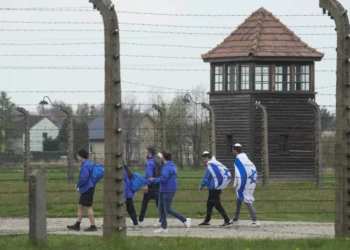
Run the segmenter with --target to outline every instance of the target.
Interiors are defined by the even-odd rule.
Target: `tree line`
[[[167,139],[167,149],[173,153],[174,159],[180,168],[191,166],[201,166],[201,153],[205,150],[209,150],[209,113],[199,105],[184,103],[184,93],[179,93],[169,98],[161,95],[154,94],[149,96],[149,103],[158,104],[165,110]],[[89,148],[89,125],[96,117],[104,115],[104,105],[93,105],[86,103],[78,104],[76,109],[62,101],[55,101],[53,105],[37,105],[37,112],[33,112],[29,115],[38,115],[49,119],[59,125],[59,133],[57,138],[47,138],[43,140],[44,151],[59,152],[67,152],[67,116],[62,112],[58,106],[63,106],[71,111],[74,117],[74,151],[76,152],[81,148]],[[153,118],[154,124],[154,128],[149,128],[148,132],[152,135],[147,143],[155,145],[161,151],[161,124],[160,119],[156,111],[152,109],[151,105],[141,105],[134,95],[123,96],[123,125],[124,154],[126,163],[130,163],[135,147],[140,143],[138,138],[133,136],[135,132],[133,127],[134,121],[141,114],[147,114]],[[11,97],[5,92],[1,92],[0,97],[0,154],[4,155],[10,147],[10,143],[9,136],[16,133],[15,128],[13,124],[18,121],[21,116],[16,110],[16,104],[11,101]],[[322,125],[323,131],[327,131],[334,130],[335,120],[335,116],[328,110],[324,108],[321,112]],[[192,98],[196,103],[209,102],[209,98],[203,85],[197,85],[190,92]]]

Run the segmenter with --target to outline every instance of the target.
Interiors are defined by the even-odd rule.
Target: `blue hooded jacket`
[[[215,182],[213,177],[212,176],[211,172],[207,169],[204,177],[200,185],[201,190],[202,189],[206,186],[207,186],[208,190],[215,190]]]
[[[124,193],[125,199],[130,199],[134,197],[134,193],[131,189],[131,186],[129,177],[125,169],[124,170]]]
[[[155,178],[154,181],[155,184],[159,184],[160,182],[160,192],[176,192],[178,186],[177,179],[177,172],[176,167],[173,161],[167,161],[163,166],[161,171],[161,175],[159,178]]]
[[[90,179],[90,175],[92,171],[92,169],[93,163],[88,160],[86,160],[82,163],[79,176],[79,179],[76,185],[79,189],[79,192],[82,194],[86,192],[91,188],[95,187],[95,185]]]
[[[147,161],[146,165],[145,180],[145,186],[150,186],[152,184],[148,179],[152,177],[153,177],[155,170],[156,165],[155,164],[156,157],[154,156],[150,157]]]

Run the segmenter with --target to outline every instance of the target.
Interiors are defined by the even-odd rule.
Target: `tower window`
[[[250,65],[242,65],[241,68],[241,90],[249,90],[250,88],[250,81],[251,69]]]
[[[282,154],[283,153],[289,152],[288,143],[289,135],[280,135],[279,140],[279,150]]]
[[[42,135],[43,139],[47,139],[48,137],[48,133],[43,133]]]
[[[238,69],[239,69],[238,65],[228,65],[227,70],[227,91],[238,91]]]
[[[275,78],[276,85],[275,90],[278,91],[290,91],[290,66],[276,66],[276,80]]]
[[[269,73],[269,66],[265,65],[257,65],[255,68],[255,90],[269,90],[269,84],[270,80]]]
[[[220,66],[215,66],[214,69],[214,91],[221,91],[225,90],[223,88],[223,67],[222,65]]]
[[[310,65],[298,65],[296,66],[295,67],[295,90],[300,91],[309,91],[310,89]]]

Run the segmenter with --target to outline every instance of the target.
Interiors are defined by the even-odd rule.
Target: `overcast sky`
[[[332,26],[335,22],[327,16],[319,16],[291,17],[282,15],[299,14],[322,14],[318,0],[247,0],[243,1],[221,0],[114,0],[117,11],[147,12],[185,14],[236,14],[245,16],[236,16],[222,17],[206,16],[200,17],[186,16],[149,15],[118,13],[121,32],[121,40],[122,68],[163,69],[196,69],[209,70],[209,65],[200,60],[200,55],[210,50],[205,48],[193,48],[138,46],[129,43],[146,44],[165,44],[207,47],[215,47],[254,11],[262,6],[270,11],[297,34],[308,34],[299,36],[313,48],[333,47],[329,49],[318,49],[326,54],[324,60],[316,65],[316,70],[335,70],[335,57],[336,35],[315,36],[310,34],[315,33],[335,34],[334,28],[299,28],[291,26],[307,25],[311,26],[320,25]],[[57,12],[15,11],[2,11],[0,15],[0,66],[12,67],[33,66],[104,67],[104,44],[48,46],[20,46],[4,45],[4,43],[66,43],[103,42],[102,24],[69,24],[9,23],[3,21],[48,22],[101,22],[101,17],[97,11],[64,11]],[[8,92],[17,105],[33,110],[45,94],[53,100],[61,100],[71,104],[87,102],[94,104],[102,103],[104,99],[104,70],[20,70],[0,69],[0,91],[41,91],[37,93],[28,93]],[[175,92],[169,88],[186,89],[202,83],[209,89],[209,72],[205,71],[175,72],[169,71],[138,71],[124,69],[121,80],[148,85],[159,85],[158,89],[127,83],[123,84],[124,95],[134,92],[140,102],[144,104],[150,103],[150,91]],[[92,6],[87,0],[15,0],[7,1],[1,0],[1,8],[70,7],[86,7],[91,10]],[[335,72],[316,72],[316,89],[321,94],[335,94],[335,87],[323,88],[335,85]],[[124,23],[132,23],[203,26],[219,26],[228,28],[185,28],[130,25]],[[15,54],[26,55],[30,54],[83,55],[98,55],[93,57],[35,57],[5,56]],[[78,31],[64,32],[39,32],[3,31],[3,29],[74,29]],[[335,95],[317,95],[317,102],[321,105],[335,105]],[[135,58],[126,55],[145,55],[179,57],[197,57],[198,59]],[[141,30],[171,32],[202,33],[220,33],[215,35],[181,34],[166,34],[135,32]],[[350,9],[350,1],[340,0],[344,7]],[[165,97],[170,98],[173,93],[169,93]],[[329,106],[329,110],[335,110],[334,106]],[[68,91],[63,93],[54,91]]]

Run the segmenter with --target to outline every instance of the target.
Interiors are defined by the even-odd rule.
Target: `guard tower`
[[[211,66],[211,78],[210,105],[214,108],[216,116],[216,149],[218,159],[229,167],[233,165],[232,147],[236,143],[241,143],[245,151],[260,171],[262,156],[262,115],[261,110],[256,109],[254,102],[258,101],[266,107],[268,115],[270,177],[277,179],[281,178],[313,180],[315,170],[315,114],[314,107],[307,103],[308,99],[315,99],[315,61],[320,61],[324,55],[306,44],[269,11],[261,7],[249,17],[219,45],[202,56],[204,62],[209,62]]]

